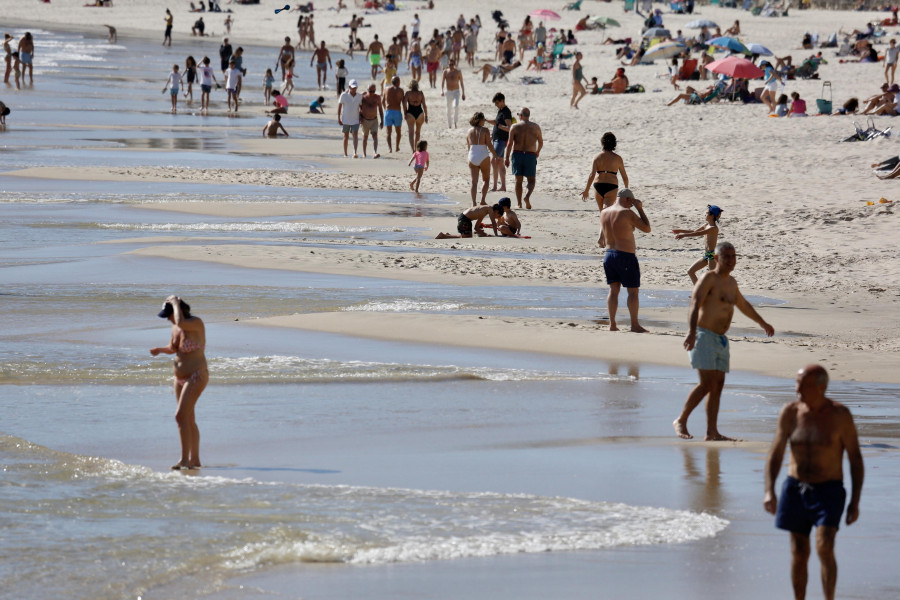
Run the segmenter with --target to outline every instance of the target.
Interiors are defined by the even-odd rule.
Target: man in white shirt
[[[419,36],[420,24],[420,20],[418,14],[414,14],[414,19],[412,23],[412,39],[417,39]]]
[[[228,109],[231,113],[232,101],[234,105],[234,112],[238,113],[238,93],[242,80],[242,71],[236,67],[236,61],[232,58],[229,62],[229,68],[226,72],[226,89],[228,96]]]
[[[348,157],[348,144],[350,132],[353,135],[354,159],[358,158],[358,134],[360,123],[360,107],[362,100],[362,95],[357,92],[358,84],[355,79],[349,81],[348,90],[342,93],[339,99],[338,110],[338,123],[342,126],[344,155]]]

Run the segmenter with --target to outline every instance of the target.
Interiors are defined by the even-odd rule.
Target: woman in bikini
[[[471,174],[471,194],[473,206],[476,206],[476,197],[478,177],[480,172],[483,183],[481,193],[481,204],[485,205],[491,166],[491,158],[499,160],[491,140],[491,132],[484,125],[486,120],[483,112],[476,112],[470,120],[471,128],[467,134],[466,139],[468,150],[468,162]]]
[[[618,179],[617,174],[621,174],[622,180],[626,189],[629,185],[629,181],[622,158],[614,152],[617,142],[615,135],[610,132],[605,132],[601,138],[602,151],[596,155],[592,163],[591,171],[587,181],[587,185],[582,194],[582,200],[587,201],[592,183],[595,191],[595,198],[600,211],[612,205],[616,199],[618,187]],[[601,246],[605,246],[602,233],[597,241]]]
[[[408,127],[409,140],[412,151],[414,151],[420,139],[421,129],[423,124],[428,122],[427,108],[424,94],[419,89],[418,81],[412,79],[409,84],[409,89],[404,95],[402,103],[404,112]]]
[[[409,51],[407,64],[411,74],[411,78],[416,81],[421,80],[423,62],[421,50],[418,39],[414,39],[411,47]]]
[[[177,403],[175,418],[178,425],[181,445],[181,459],[171,469],[195,469],[201,466],[199,455],[199,432],[195,418],[195,405],[209,381],[209,377],[205,355],[205,330],[203,322],[199,317],[191,316],[189,305],[175,295],[167,298],[158,316],[167,319],[173,324],[169,346],[152,348],[150,352],[153,357],[159,354],[174,354],[174,387]]]

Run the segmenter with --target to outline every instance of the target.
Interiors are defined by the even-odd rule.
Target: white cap
[[[356,80],[355,79],[351,79],[349,82],[348,87],[351,88],[358,88],[358,84]]]

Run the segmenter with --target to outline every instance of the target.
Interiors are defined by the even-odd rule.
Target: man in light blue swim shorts
[[[731,274],[736,265],[736,252],[732,244],[723,241],[716,246],[716,268],[703,275],[694,287],[691,299],[689,319],[689,331],[684,343],[684,348],[690,352],[691,364],[698,371],[699,383],[690,392],[681,413],[673,424],[677,435],[684,439],[693,439],[687,428],[687,421],[692,411],[706,398],[707,426],[706,441],[735,441],[719,433],[717,426],[720,399],[726,375],[730,367],[730,345],[726,335],[731,323],[735,307],[763,328],[767,336],[774,335],[774,328],[763,319],[741,294],[736,281]]]

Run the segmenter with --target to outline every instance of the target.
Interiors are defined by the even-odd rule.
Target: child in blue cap
[[[672,231],[675,235],[676,239],[682,239],[686,237],[693,237],[706,236],[705,250],[703,257],[691,265],[688,274],[693,284],[697,283],[698,279],[696,272],[707,266],[711,270],[716,267],[715,252],[719,232],[717,223],[723,210],[719,207],[715,205],[708,205],[708,211],[706,215],[706,223],[701,227],[693,231],[677,229]]]

